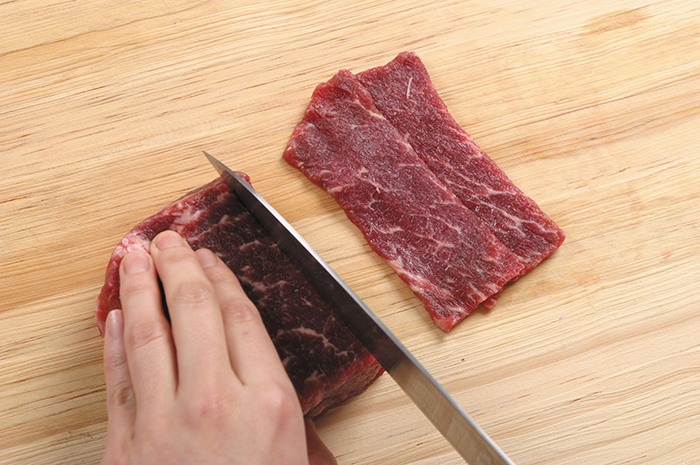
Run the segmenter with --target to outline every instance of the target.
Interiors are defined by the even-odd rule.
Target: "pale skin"
[[[304,419],[297,396],[255,307],[246,296],[234,275],[214,253],[205,249],[194,250],[174,231],[166,231],[155,237],[149,253],[134,251],[125,256],[120,267],[120,294],[122,309],[110,311],[107,318],[104,345],[104,363],[107,393],[108,428],[106,449],[102,461],[103,465],[159,464],[334,465],[337,461],[319,438],[312,422]],[[162,309],[157,277],[161,279],[171,321],[167,322]]]

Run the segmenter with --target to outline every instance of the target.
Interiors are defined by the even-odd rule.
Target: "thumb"
[[[331,452],[325,445],[319,437],[313,422],[310,418],[305,418],[305,423],[307,446],[309,465],[337,465],[337,462],[334,456]]]

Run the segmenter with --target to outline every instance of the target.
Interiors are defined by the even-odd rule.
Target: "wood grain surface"
[[[294,225],[517,464],[700,464],[700,6],[696,0],[549,1],[285,1],[171,0],[119,2],[103,0],[0,0],[0,437],[0,464],[96,464],[105,445],[106,417],[101,341],[93,319],[94,299],[101,286],[107,261],[118,240],[140,220],[216,175],[200,153],[205,149],[233,168],[249,173],[259,191]],[[406,285],[371,250],[334,201],[280,157],[316,86],[343,67],[355,72],[386,63],[405,49],[419,53],[453,116],[524,192],[533,198],[567,232],[567,241],[551,258],[504,292],[493,311],[477,311],[447,336],[437,329]],[[464,463],[387,375],[369,390],[316,422],[320,433],[341,464],[451,464]]]

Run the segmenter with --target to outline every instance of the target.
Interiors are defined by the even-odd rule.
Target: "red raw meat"
[[[124,237],[114,252],[107,269],[105,283],[97,301],[96,318],[101,333],[103,333],[106,316],[111,309],[120,308],[119,293],[119,265],[124,255],[129,251],[137,249],[148,251],[151,240],[162,230],[172,229],[184,236],[194,249],[205,247],[216,253],[236,274],[247,294],[257,306],[280,357],[295,387],[305,415],[316,417],[365,390],[383,371],[380,366],[355,337],[336,317],[329,306],[317,293],[231,192],[220,177],[212,182],[186,195],[138,225]]]
[[[521,272],[523,265],[491,232],[430,170],[406,141],[375,107],[368,92],[349,71],[342,70],[328,82],[317,87],[303,119],[295,129],[283,158],[334,196],[351,220],[359,227],[373,250],[387,261],[423,302],[436,325],[447,333],[481,303],[500,290]]]
[[[451,116],[432,83],[424,65],[415,53],[405,52],[386,65],[358,73],[357,78],[369,92],[376,107],[406,139],[420,157],[446,186],[493,231],[496,237],[525,264],[521,276],[529,271],[557,249],[565,239],[563,231],[527,196],[511,182],[505,174],[476,144]]]

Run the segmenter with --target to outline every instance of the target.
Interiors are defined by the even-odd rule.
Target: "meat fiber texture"
[[[161,231],[171,229],[182,235],[194,249],[208,248],[217,254],[237,276],[247,294],[260,311],[264,323],[298,395],[305,415],[315,418],[365,390],[383,371],[378,363],[347,328],[336,317],[328,304],[322,299],[228,188],[220,177],[212,182],[191,192],[139,224],[123,238],[115,250],[108,265],[104,287],[97,299],[96,319],[101,333],[103,333],[106,316],[111,309],[120,308],[119,293],[119,264],[126,253],[137,249],[148,251],[152,239]],[[238,173],[248,180],[246,174]]]
[[[403,136],[429,168],[452,192],[490,228],[498,239],[521,260],[524,266],[521,276],[531,270],[560,246],[565,238],[563,231],[540,209],[536,203],[512,183],[506,175],[476,144],[451,116],[445,104],[439,96],[422,61],[415,53],[405,52],[386,65],[358,73],[357,78],[371,95],[373,102],[380,111]]]
[[[480,304],[498,292],[521,273],[523,265],[477,216],[460,201],[429,168],[406,140],[373,104],[372,97],[351,72],[342,69],[335,77],[316,88],[303,119],[295,129],[283,157],[290,164],[298,168],[312,181],[334,196],[352,222],[356,224],[373,250],[384,259],[411,288],[427,309],[435,325],[447,333]]]

